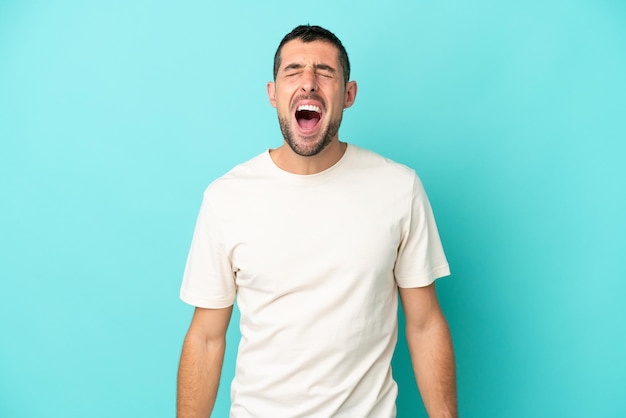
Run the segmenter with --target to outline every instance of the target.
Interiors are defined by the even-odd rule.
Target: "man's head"
[[[320,41],[326,42],[335,46],[339,53],[339,61],[342,67],[343,77],[345,83],[349,82],[350,72],[350,62],[346,51],[340,40],[331,32],[319,26],[301,25],[295,28],[283,38],[278,47],[274,57],[273,77],[275,81],[281,62],[281,52],[284,45],[290,41],[298,39],[305,43]]]
[[[329,31],[318,26],[298,26],[283,38],[276,52],[274,62],[274,82],[268,83],[268,95],[271,103],[277,110],[281,129],[286,142],[296,154],[303,156],[313,156],[319,154],[331,143],[338,140],[338,131],[344,109],[352,105],[356,96],[356,83],[349,80],[350,67],[346,51],[337,37]]]

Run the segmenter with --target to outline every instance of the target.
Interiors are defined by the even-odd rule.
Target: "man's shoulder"
[[[372,174],[373,175],[384,175],[394,178],[410,180],[417,177],[415,170],[413,168],[384,156],[374,151],[354,145],[350,145],[352,149],[354,164],[355,166]]]
[[[219,193],[224,190],[231,190],[235,187],[245,186],[251,181],[259,180],[267,176],[270,167],[268,163],[269,156],[266,150],[250,159],[235,166],[227,172],[210,183],[204,193]]]
[[[269,161],[271,161],[267,150],[235,166],[220,178],[217,180],[235,180],[250,177],[254,177],[269,171],[270,167]]]

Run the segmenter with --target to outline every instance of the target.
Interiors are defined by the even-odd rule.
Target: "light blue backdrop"
[[[0,15],[0,417],[173,417],[178,352],[193,309],[178,300],[179,284],[203,188],[235,164],[281,143],[276,117],[265,96],[265,84],[271,77],[272,56],[281,37],[298,23],[321,24],[336,32],[348,49],[360,90],[355,106],[346,113],[341,139],[372,149],[417,169],[429,193],[454,275],[439,282],[439,294],[453,333],[457,355],[460,410],[465,417],[626,417],[626,303],[626,219],[626,2],[615,0],[432,2],[428,1],[350,2],[335,0],[310,2],[112,1],[105,2],[1,0]],[[400,387],[399,418],[425,417],[402,339],[392,366]],[[215,416],[226,416],[237,338],[236,326],[230,328],[225,370]]]

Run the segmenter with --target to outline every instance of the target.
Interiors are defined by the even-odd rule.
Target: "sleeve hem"
[[[451,275],[450,274],[450,269],[448,264],[432,269],[427,275],[405,277],[401,278],[396,276],[396,282],[399,288],[406,288],[425,287],[435,282],[437,279]]]
[[[211,299],[199,297],[180,291],[180,299],[184,302],[190,305],[201,308],[212,309],[220,309],[229,307],[234,305],[235,300],[235,296],[233,295],[221,298],[213,298]]]

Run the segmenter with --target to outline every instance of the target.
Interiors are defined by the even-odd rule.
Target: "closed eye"
[[[290,76],[304,72],[303,71],[303,66],[299,64],[293,63],[284,67],[283,70],[286,76]]]
[[[315,74],[321,76],[325,78],[331,78],[335,77],[337,73],[336,69],[326,64],[317,64],[314,66]],[[284,77],[292,77],[296,75],[304,73],[304,65],[296,63],[292,63],[283,67]]]
[[[318,72],[318,76],[319,75],[326,78],[333,78],[334,76],[334,74],[333,73],[325,72]]]
[[[317,73],[322,76],[326,77],[331,78],[335,76],[337,72],[334,68],[328,65],[324,64],[317,64],[316,66],[315,64],[316,73]]]

